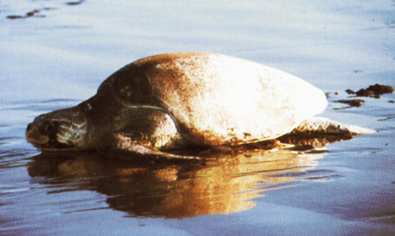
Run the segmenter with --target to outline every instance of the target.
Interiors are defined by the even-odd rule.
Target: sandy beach
[[[309,1],[305,0],[268,2],[256,1],[172,1],[167,3],[159,1],[77,1],[39,0],[19,1],[5,0],[0,2],[0,120],[0,235],[254,235],[395,235],[395,94],[385,94],[379,98],[361,97],[364,101],[359,107],[352,107],[335,101],[350,98],[345,89],[357,90],[378,83],[395,87],[395,1]],[[323,149],[305,152],[256,150],[243,155],[221,155],[203,164],[179,162],[157,162],[119,159],[112,155],[102,156],[90,153],[43,155],[25,140],[25,126],[38,114],[74,105],[94,95],[101,82],[119,68],[141,57],[169,51],[205,51],[221,53],[248,59],[295,74],[327,92],[329,105],[323,116],[347,123],[375,129],[377,133],[330,144]]]

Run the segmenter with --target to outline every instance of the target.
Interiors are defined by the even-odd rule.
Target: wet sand
[[[379,98],[365,98],[360,107],[352,107],[335,101],[353,98],[344,90],[365,88],[376,83],[395,86],[395,1],[322,1],[315,3],[308,1],[278,1],[271,3],[256,1],[198,2],[186,4],[180,0],[169,3],[124,0],[114,3],[107,1],[27,1],[22,3],[7,0],[0,2],[0,157],[0,235],[210,235],[395,235],[395,115],[394,94],[385,94]],[[164,162],[119,158],[113,155],[78,154],[42,155],[24,140],[25,125],[38,114],[56,109],[73,105],[93,95],[101,81],[118,68],[138,58],[155,53],[198,50],[219,52],[254,60],[295,74],[309,81],[329,93],[330,104],[324,116],[348,123],[376,129],[377,133],[331,144],[319,151],[255,151],[231,156],[221,155],[205,163]]]

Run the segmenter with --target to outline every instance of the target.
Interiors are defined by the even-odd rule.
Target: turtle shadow
[[[48,190],[48,194],[60,194],[70,191],[95,191],[105,196],[108,207],[112,209],[124,212],[129,216],[180,218],[212,214],[228,214],[254,208],[257,199],[263,198],[265,193],[271,190],[285,187],[300,180],[309,178],[313,175],[315,179],[323,177],[327,172],[315,169],[319,159],[323,158],[323,153],[304,153],[288,150],[271,151],[258,149],[252,149],[248,151],[219,154],[206,158],[204,162],[175,162],[171,161],[159,162],[148,159],[139,159],[131,157],[128,161],[113,154],[100,155],[93,153],[75,153],[41,154],[32,158],[28,166],[28,172],[34,181],[44,185]]]

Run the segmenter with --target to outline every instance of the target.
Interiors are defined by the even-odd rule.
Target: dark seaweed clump
[[[341,100],[337,100],[334,102],[346,104],[352,107],[360,107],[365,101],[362,99],[339,99]]]
[[[365,97],[370,97],[379,98],[382,94],[393,93],[394,89],[393,87],[387,85],[375,84],[373,85],[372,85],[367,88],[363,88],[358,90],[359,91],[354,91],[350,89],[348,89],[347,88],[346,93],[358,96]]]

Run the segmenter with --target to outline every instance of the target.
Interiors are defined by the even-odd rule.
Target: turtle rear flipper
[[[304,121],[293,130],[290,134],[306,136],[311,135],[317,136],[324,135],[328,135],[345,136],[343,137],[367,134],[372,134],[376,132],[375,130],[348,124],[344,124],[327,118],[321,117],[313,117]]]
[[[353,125],[345,124],[325,118],[321,117],[313,117],[304,121],[291,132],[279,138],[280,142],[291,144],[300,149],[322,148],[331,143],[338,141],[350,139],[354,136],[358,135],[369,134],[375,133],[377,131],[370,129],[361,127]]]

